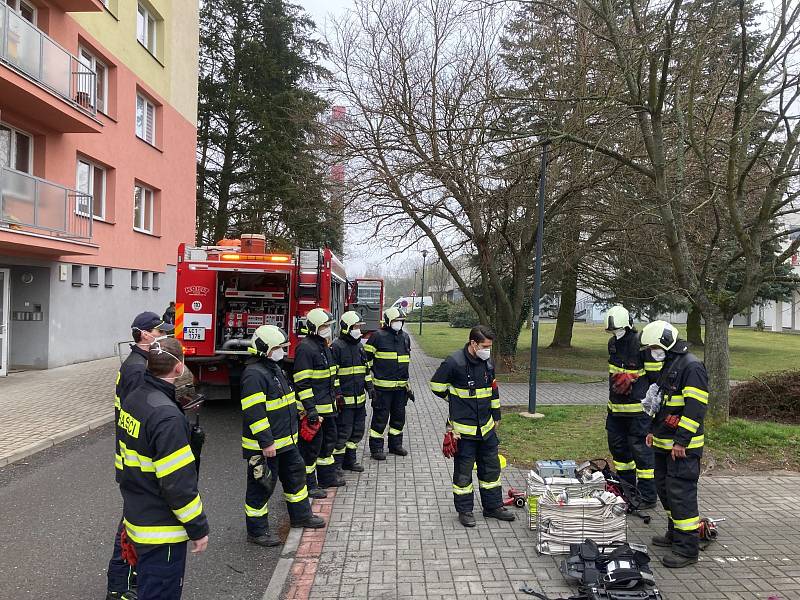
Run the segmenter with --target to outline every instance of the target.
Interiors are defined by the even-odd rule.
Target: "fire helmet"
[[[251,342],[249,351],[252,353],[266,356],[270,351],[277,347],[289,344],[288,336],[284,330],[274,325],[264,325],[257,328],[254,333]]]
[[[399,320],[406,321],[406,316],[405,312],[401,309],[394,307],[390,307],[384,311],[383,316],[383,325],[388,327],[393,321]]]
[[[610,308],[607,312],[605,318],[605,327],[606,331],[612,331],[616,329],[629,328],[633,327],[633,320],[628,310],[621,305],[617,305]]]
[[[670,350],[676,343],[678,339],[678,332],[676,328],[668,322],[661,320],[657,320],[646,325],[641,332],[640,341],[641,345],[647,347],[659,347],[666,351]]]
[[[318,334],[319,329],[324,326],[333,323],[334,319],[333,314],[324,309],[320,308],[314,308],[306,315],[306,327],[309,334]]]
[[[341,332],[347,334],[349,333],[351,328],[366,324],[365,323],[360,314],[355,311],[347,311],[342,315],[339,323]]]

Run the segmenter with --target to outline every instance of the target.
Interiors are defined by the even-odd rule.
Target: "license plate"
[[[205,341],[205,329],[201,327],[188,327],[184,329],[184,341]]]

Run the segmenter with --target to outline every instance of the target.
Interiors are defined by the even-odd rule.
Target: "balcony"
[[[104,5],[102,0],[51,0],[52,4],[56,5],[62,10],[66,12],[96,12],[104,10]]]
[[[22,250],[46,255],[79,254],[96,254],[97,247],[91,244],[93,220],[91,216],[92,197],[88,195],[30,175],[4,167],[0,167],[0,253],[3,249]]]
[[[100,132],[101,125],[96,119],[96,72],[3,3],[0,3],[0,64],[6,69],[0,68],[0,97],[9,109],[20,111],[59,132]]]

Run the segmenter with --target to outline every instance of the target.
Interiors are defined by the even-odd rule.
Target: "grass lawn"
[[[730,333],[731,361],[730,375],[732,379],[743,380],[766,372],[800,368],[800,335],[760,332],[749,329],[732,329]],[[608,334],[598,325],[575,324],[573,334],[573,347],[569,349],[548,349],[555,327],[555,323],[542,323],[539,335],[539,366],[546,368],[579,369],[591,371],[604,371],[606,367]],[[465,342],[468,336],[468,330],[451,328],[447,323],[433,323],[424,325],[424,335],[415,337],[427,354],[443,358]],[[530,359],[530,330],[523,329],[520,337],[516,363],[520,372],[507,375],[525,381],[525,372]],[[703,347],[692,349],[696,355],[703,359]],[[541,381],[547,381],[547,371],[540,371]],[[684,335],[686,330],[679,328]]]
[[[513,463],[522,467],[530,467],[538,459],[574,459],[578,461],[597,458],[609,458],[604,425],[606,410],[601,406],[544,406],[539,409],[546,417],[538,420],[524,419],[512,408],[505,408],[499,431],[502,453]],[[727,424],[715,427],[706,432],[704,464],[728,470],[768,470],[777,469],[800,470],[800,426],[776,424],[733,419]]]

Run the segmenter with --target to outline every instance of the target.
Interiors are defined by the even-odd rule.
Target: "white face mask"
[[[352,338],[356,339],[360,339],[362,336],[361,330],[359,329],[354,329],[350,328],[349,334]]]
[[[476,351],[476,356],[482,360],[485,361],[489,359],[491,355],[491,349],[489,348],[478,348]]]
[[[626,331],[624,328],[622,329],[617,329],[613,332],[616,339],[620,339],[625,336]]]
[[[404,323],[402,321],[396,320],[398,321],[393,321],[390,326],[395,331],[400,331],[403,327]]]
[[[269,356],[270,360],[277,362],[281,361],[285,357],[285,353],[284,349],[279,347],[280,348],[275,348]]]
[[[329,338],[331,335],[331,328],[328,326],[323,327],[319,328],[318,332],[319,336],[325,338]]]
[[[656,349],[650,349],[650,353],[653,359],[658,362],[663,362],[666,357],[666,351],[657,347]]]

